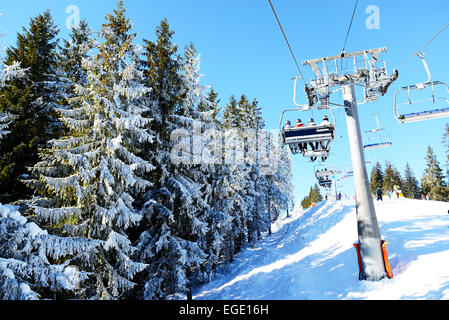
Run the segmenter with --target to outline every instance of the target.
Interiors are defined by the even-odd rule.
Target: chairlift
[[[388,133],[385,129],[381,128],[379,122],[378,118],[376,114],[372,114],[376,118],[377,128],[371,130],[365,131],[364,135],[364,139],[366,143],[365,145],[364,143],[364,149],[367,150],[387,147],[391,147],[392,143],[390,137]]]
[[[293,154],[302,154],[304,157],[309,158],[313,162],[320,158],[323,162],[328,158],[330,150],[330,145],[334,139],[334,134],[336,122],[331,108],[328,109],[332,119],[332,122],[323,123],[312,125],[305,124],[302,127],[293,125],[283,125],[284,114],[288,112],[297,111],[305,111],[310,110],[306,107],[302,108],[296,108],[284,110],[281,115],[279,126],[279,130],[284,144],[287,144]]]
[[[343,181],[353,177],[354,176],[354,172],[352,168],[352,165],[350,165],[347,169],[342,172],[338,172],[339,174],[341,173],[342,175],[336,180],[340,181]],[[366,166],[368,166],[372,165],[372,161],[370,160],[366,160],[365,163]]]
[[[431,81],[431,73],[424,57],[425,53],[418,53],[417,55],[421,60],[428,76],[427,82],[425,82],[403,87],[396,91],[394,97],[394,115],[399,123],[407,123],[440,118],[449,117],[449,87],[446,83],[439,81]],[[437,105],[438,107],[432,109],[409,113],[401,113],[400,110],[401,106],[410,105],[418,105],[420,104]],[[413,94],[426,89],[431,90],[431,97],[425,97],[427,98],[417,100],[413,99]],[[406,90],[408,97],[407,101],[399,103],[398,100],[398,94]],[[448,95],[442,96],[436,94],[437,90],[448,91]]]
[[[326,167],[320,170],[319,167],[324,167],[324,163],[314,166],[314,172],[320,186],[327,190],[329,190],[332,188],[333,180],[336,174],[340,172],[337,168],[333,167]]]

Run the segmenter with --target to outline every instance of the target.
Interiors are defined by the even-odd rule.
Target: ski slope
[[[449,299],[449,203],[406,199],[394,200],[384,199],[384,202],[375,202],[382,238],[390,243],[387,247],[390,264],[394,275],[394,279],[385,279],[377,282],[359,281],[356,251],[353,246],[357,239],[355,205],[353,201],[323,202],[302,213],[298,213],[276,226],[276,232],[258,243],[256,247],[246,249],[236,256],[234,262],[221,269],[214,280],[194,290],[194,299],[220,300],[327,300],[362,299],[366,300],[427,299]]]

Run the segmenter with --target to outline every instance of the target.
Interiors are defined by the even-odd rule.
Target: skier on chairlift
[[[296,128],[304,127],[304,125],[301,120],[301,119],[298,118],[296,121]]]
[[[304,127],[304,125],[301,120],[301,119],[298,118],[296,121],[296,123],[295,128],[299,128]],[[307,146],[306,144],[300,143],[299,144],[299,148],[301,152],[304,152]]]
[[[321,124],[322,125],[326,126],[330,126],[331,124],[329,121],[329,119],[327,115],[326,114],[323,118],[323,120]]]
[[[317,124],[315,123],[313,118],[310,118],[308,122],[308,126],[314,126]]]
[[[325,115],[323,116],[323,120],[321,124],[321,125],[326,126],[330,126],[331,124],[327,115]],[[329,142],[330,141],[322,141],[321,140],[320,145],[323,151],[324,150],[328,150]],[[323,158],[323,160],[324,162],[326,158],[327,160],[327,157]]]
[[[317,150],[318,148],[318,143],[315,144],[315,145],[311,142],[309,142],[309,145],[313,151]],[[315,123],[313,118],[310,118],[308,121],[308,125],[309,127],[314,126],[317,124]],[[316,157],[314,157],[312,158],[311,159],[313,163],[316,159]]]

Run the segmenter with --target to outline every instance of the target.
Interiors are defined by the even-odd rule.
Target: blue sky
[[[154,29],[165,16],[175,32],[174,40],[181,50],[192,41],[201,54],[201,71],[204,75],[203,84],[212,85],[220,96],[222,105],[226,104],[231,93],[237,96],[243,93],[258,100],[262,108],[268,129],[277,128],[282,109],[293,108],[293,79],[298,73],[267,0],[232,0],[222,1],[200,0],[153,0],[149,1],[126,0],[127,12],[140,39],[154,40]],[[448,23],[449,2],[445,0],[412,1],[360,0],[346,48],[347,52],[386,46],[389,51],[380,58],[386,59],[389,72],[398,67],[433,35]],[[383,165],[387,159],[403,173],[406,162],[410,164],[417,178],[421,178],[425,165],[424,160],[428,144],[433,148],[441,165],[446,164],[446,151],[442,143],[442,137],[447,118],[402,125],[398,124],[393,115],[393,92],[402,86],[424,81],[426,74],[419,59],[414,58],[400,70],[400,77],[390,88],[389,93],[374,103],[359,106],[362,131],[376,128],[376,123],[371,114],[376,113],[382,127],[388,131],[393,144],[391,148],[366,151],[366,158],[373,162],[378,161]],[[302,60],[340,54],[355,2],[351,0],[340,1],[322,0],[310,1],[272,0],[297,58],[301,65]],[[30,18],[49,8],[61,30],[60,37],[65,39],[70,31],[65,27],[67,17],[66,9],[70,4],[79,7],[81,18],[85,18],[91,27],[98,31],[106,16],[116,7],[116,0],[24,0],[18,1],[0,0],[0,30],[8,32],[7,45],[15,44],[16,33],[28,24]],[[434,80],[449,82],[448,40],[449,27],[424,50]],[[344,111],[338,108],[335,112],[337,122],[337,138],[332,145],[328,165],[347,168],[351,165]],[[299,201],[308,193],[310,186],[316,182],[313,172],[315,166],[300,156],[294,156],[294,171],[295,195]],[[368,29],[365,24],[370,15],[364,11],[372,4],[379,8],[379,29]],[[343,192],[352,195],[353,188],[351,179],[339,184]],[[292,121],[297,117],[307,119],[311,115],[304,113],[290,115]],[[302,67],[305,78],[311,80],[312,74],[309,69]],[[298,97],[300,104],[306,101],[301,88]],[[341,96],[338,92],[331,100],[337,103],[341,102]]]

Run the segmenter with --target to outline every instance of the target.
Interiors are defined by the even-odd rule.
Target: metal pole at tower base
[[[358,248],[360,256],[360,280],[377,281],[387,277],[382,251],[382,242],[373,200],[371,193],[365,162],[364,151],[358,115],[354,84],[343,86],[343,95],[346,114],[346,118],[354,179],[357,218],[358,240]]]

